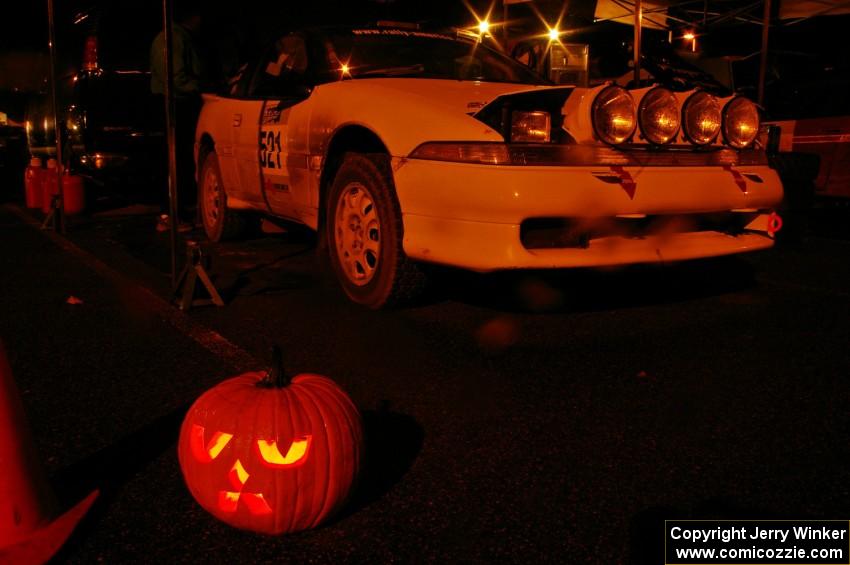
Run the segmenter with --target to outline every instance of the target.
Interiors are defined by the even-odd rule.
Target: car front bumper
[[[773,245],[769,216],[782,200],[782,186],[776,173],[765,165],[741,167],[615,167],[597,166],[549,167],[472,165],[409,159],[394,161],[394,177],[404,223],[404,251],[413,259],[483,271],[523,268],[595,267],[641,263],[675,261],[733,254],[768,248]],[[628,224],[631,219],[687,217],[698,218],[718,213],[744,218],[739,230],[729,231],[706,229],[697,226],[637,234],[605,233],[590,228],[580,244],[528,247],[521,234],[526,221],[538,219],[562,219],[593,224],[610,220]]]

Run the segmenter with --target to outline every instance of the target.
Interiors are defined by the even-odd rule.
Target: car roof
[[[420,34],[424,37],[434,34],[456,37],[461,40],[463,37],[456,28],[448,28],[444,26],[438,27],[434,26],[422,27],[415,24],[405,25],[404,22],[387,22],[387,25],[373,24],[375,23],[359,25],[345,24],[314,26],[307,27],[300,29],[293,29],[287,30],[291,33],[301,32],[316,37],[325,37],[330,35],[351,33],[355,31],[394,32],[400,32],[400,35],[407,34],[415,35]]]

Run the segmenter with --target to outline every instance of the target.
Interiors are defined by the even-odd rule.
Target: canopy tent
[[[651,29],[668,29],[672,27],[693,26],[712,27],[726,23],[739,23],[743,22],[761,25],[762,21],[764,1],[760,0],[642,0],[643,27]],[[829,16],[850,14],[850,0],[774,0],[773,4],[778,4],[777,25],[790,25],[816,16]],[[597,0],[594,14],[596,21],[612,21],[628,25],[634,25],[634,0]]]
[[[628,25],[634,25],[634,1],[628,0],[597,0],[594,16],[595,21],[611,21]],[[645,0],[641,2],[643,15],[642,26],[651,29],[667,29],[667,8],[671,2],[663,0]]]
[[[837,15],[850,14],[850,1],[844,0],[781,0],[779,6],[779,20],[801,20],[816,16],[829,15]]]

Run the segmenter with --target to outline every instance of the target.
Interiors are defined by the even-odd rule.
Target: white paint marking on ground
[[[78,258],[89,268],[113,283],[134,293],[140,304],[157,315],[172,326],[239,372],[254,371],[259,370],[262,365],[249,353],[231,342],[215,331],[193,320],[186,314],[170,304],[152,291],[114,269],[96,257],[55,232],[42,230],[38,222],[17,206],[8,204],[3,207],[14,214],[26,224],[39,231],[60,248]]]

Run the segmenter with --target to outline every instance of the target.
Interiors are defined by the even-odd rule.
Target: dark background
[[[216,0],[196,3],[204,17],[202,44],[209,64],[211,82],[219,82],[269,40],[283,30],[305,26],[345,23],[366,23],[384,19],[419,22],[427,26],[468,26],[476,23],[472,11],[482,16],[491,11],[494,22],[502,19],[500,2],[473,1],[468,6],[459,0],[416,1],[412,0],[320,0],[309,2],[250,0],[235,2]],[[59,75],[70,77],[81,65],[86,36],[97,35],[99,64],[106,69],[147,69],[150,43],[162,25],[161,3],[142,0],[115,2],[84,0],[55,0]],[[791,25],[774,26],[771,37],[771,63],[768,75],[768,109],[775,107],[779,119],[796,109],[805,113],[813,97],[805,87],[797,96],[787,86],[813,83],[834,85],[836,101],[845,96],[850,69],[850,44],[844,39],[850,16],[819,17]],[[25,109],[21,93],[46,90],[47,60],[47,1],[9,3],[5,8],[6,22],[0,40],[0,107],[19,121]],[[674,28],[674,47],[686,47],[679,38],[685,30],[696,29],[700,54],[705,57],[733,56],[741,60],[736,63],[736,87],[749,95],[754,94],[758,68],[761,28],[757,23],[761,8],[757,6],[741,19],[729,18],[703,27],[701,15],[685,7],[671,7],[669,15],[695,23],[694,27],[670,21]],[[632,27],[618,24],[594,25],[591,29],[595,0],[539,0],[533,5],[511,6],[511,37],[520,38],[542,33],[543,21],[554,23],[560,19],[562,29],[578,30],[567,35],[568,41],[592,43],[592,51],[626,50],[631,43]],[[733,11],[752,3],[739,0],[712,0],[709,7],[715,12]],[[665,31],[646,30],[643,41],[646,48],[667,43],[668,35]],[[193,4],[177,0],[175,10]]]

